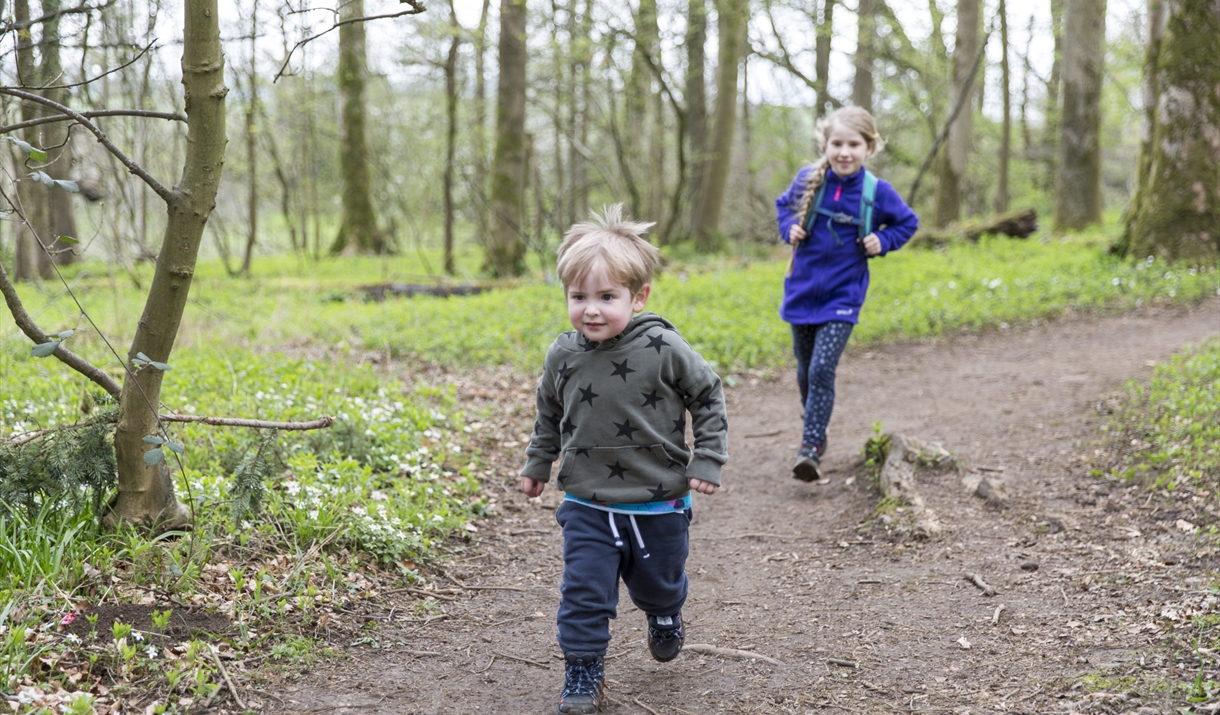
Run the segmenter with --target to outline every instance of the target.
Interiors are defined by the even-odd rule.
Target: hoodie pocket
[[[686,462],[678,459],[668,453],[662,444],[610,447],[570,447],[564,450],[559,472],[560,478],[565,481],[572,479],[579,481],[604,481],[610,485],[633,483],[652,483],[658,480],[685,476]]]

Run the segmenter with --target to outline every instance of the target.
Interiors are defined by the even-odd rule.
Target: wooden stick
[[[711,655],[740,660],[751,660],[755,659],[770,663],[774,665],[785,665],[781,661],[753,652],[726,648],[722,648],[704,644],[690,644],[683,647],[685,651],[707,655]]]
[[[228,673],[218,656],[217,652],[210,647],[207,649],[222,675],[225,683],[232,694],[239,709],[243,711],[247,709]]]
[[[1001,614],[1006,608],[1006,604],[1000,604],[995,610],[991,621],[992,625],[997,625]]]
[[[639,697],[633,697],[633,700],[636,705],[645,710],[653,715],[661,715],[657,711],[646,705],[640,701]]]
[[[532,665],[546,669],[549,668],[549,664],[520,657],[501,652],[497,652],[496,655],[512,660]]]
[[[997,591],[995,588],[987,584],[979,574],[965,574],[964,578],[983,591],[984,595],[989,597],[996,595]]]
[[[828,658],[826,663],[833,665],[858,669],[860,667],[858,663],[854,661],[852,661],[834,658]]]

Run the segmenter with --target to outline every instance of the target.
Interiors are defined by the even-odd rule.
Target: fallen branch
[[[827,663],[831,665],[835,665],[852,668],[859,668],[858,662],[834,658],[828,658]]]
[[[1006,604],[1000,604],[996,609],[994,613],[991,621],[992,625],[997,625],[1000,617],[1002,613],[1006,608]]]
[[[387,596],[402,593],[408,593],[425,598],[430,598],[440,601],[455,602],[457,598],[444,596],[437,593],[411,587],[403,587],[384,592],[382,595]]]
[[[781,661],[753,652],[727,648],[722,648],[704,644],[690,644],[683,647],[684,651],[695,653],[722,657],[739,660],[761,660],[776,665],[785,665]]]
[[[495,655],[512,660],[547,669],[549,668],[549,664],[542,662],[532,660],[521,657],[515,656],[501,652],[496,652]]]
[[[638,696],[637,697],[633,697],[633,701],[636,705],[645,710],[653,715],[661,715],[657,711],[648,706],[641,702]]]
[[[304,431],[332,427],[334,419],[328,415],[310,422],[276,422],[250,419],[176,415],[170,415],[159,415],[160,421],[187,423],[199,423],[217,426],[243,427],[289,431]],[[97,424],[97,422],[82,422],[68,425],[64,425],[23,433],[11,437],[6,441],[15,446],[20,446],[51,432],[87,427]],[[63,350],[62,345],[57,350]]]
[[[227,686],[233,696],[238,707],[242,711],[246,710],[246,706],[240,696],[227,671],[218,656],[216,651],[209,647],[208,650],[214,662],[220,671]]]
[[[965,574],[964,578],[969,581],[974,585],[982,590],[984,595],[989,597],[997,594],[997,590],[993,587],[987,584],[979,574]]]

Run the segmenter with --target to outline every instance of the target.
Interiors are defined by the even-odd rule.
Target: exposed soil
[[[198,638],[205,638],[229,634],[233,629],[233,625],[224,615],[199,609],[172,608],[149,605],[121,603],[102,605],[82,611],[65,629],[88,643],[92,637],[105,643],[111,641],[113,624],[117,622],[128,625],[152,641],[157,642],[173,643]],[[153,612],[171,610],[169,618],[164,629],[153,622]]]
[[[1177,713],[1175,696],[1091,695],[1077,684],[1081,676],[1154,676],[1190,680],[1166,655],[1172,635],[1161,608],[1201,593],[1220,563],[1215,549],[1186,530],[1219,519],[1193,500],[1089,475],[1102,453],[1099,427],[1128,379],[1147,378],[1154,363],[1220,332],[1220,301],[1185,310],[1150,310],[1123,316],[1070,318],[1049,325],[850,351],[841,362],[825,482],[811,485],[792,480],[789,469],[799,438],[800,411],[791,375],[751,378],[726,391],[732,430],[724,490],[712,497],[695,496],[686,642],[749,651],[780,662],[686,653],[669,665],[650,660],[644,639],[644,618],[624,596],[606,666],[609,688],[604,713],[1137,713]],[[333,632],[331,645],[348,656],[288,675],[266,673],[263,688],[246,690],[247,699],[276,712],[481,713],[553,713],[564,675],[553,626],[561,568],[561,538],[552,514],[561,496],[551,489],[532,502],[515,490],[523,437],[533,420],[532,376],[464,376],[460,392],[472,416],[492,410],[479,426],[498,474],[487,482],[500,516],[483,521],[464,553],[431,580],[445,601],[390,600],[378,611]],[[919,488],[947,532],[919,541],[886,524],[859,454],[876,421],[886,429],[941,443],[957,457],[957,469],[918,472]],[[999,505],[974,496],[972,488],[984,476],[1001,482],[1007,500]],[[999,592],[990,597],[963,576],[974,573]]]

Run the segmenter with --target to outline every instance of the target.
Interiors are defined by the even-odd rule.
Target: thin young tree
[[[876,0],[858,0],[857,9],[857,46],[854,62],[854,72],[852,94],[852,104],[873,112],[874,78],[874,64],[876,57]]]
[[[449,26],[451,37],[444,65],[446,108],[446,156],[443,177],[444,231],[443,260],[444,270],[447,275],[455,275],[456,271],[454,261],[454,179],[456,159],[458,90],[457,85],[457,61],[462,38],[462,29],[458,21],[453,0],[449,0]]]
[[[835,6],[838,0],[823,0],[821,21],[817,23],[815,46],[816,95],[815,116],[820,119],[826,114],[831,102],[829,92],[829,75],[831,48],[833,33],[833,16]]]
[[[1054,227],[1056,231],[1076,230],[1102,222],[1101,170],[1101,97],[1104,55],[1106,0],[1066,0],[1064,34],[1073,40],[1065,44],[1063,63],[1063,96],[1055,196]]]
[[[1006,0],[999,0],[997,12],[999,16],[1001,43],[1001,72],[1002,118],[1001,137],[995,209],[998,214],[1008,211],[1009,195],[1009,170],[1011,151],[1012,124],[1008,26],[1006,6]]]
[[[1126,233],[1119,247],[1135,257],[1156,256],[1168,259],[1213,264],[1220,255],[1220,133],[1220,42],[1220,7],[1210,0],[1149,0],[1149,32],[1144,65],[1147,140],[1143,143],[1136,179],[1136,190],[1128,211]]]
[[[706,86],[706,62],[705,47],[707,40],[707,0],[688,0],[687,29],[685,39],[687,64],[685,81],[686,125],[689,141],[689,154],[690,177],[688,193],[689,219],[686,227],[693,232],[700,209],[700,199],[707,149],[708,121],[708,106]],[[667,241],[673,237],[661,237]]]

